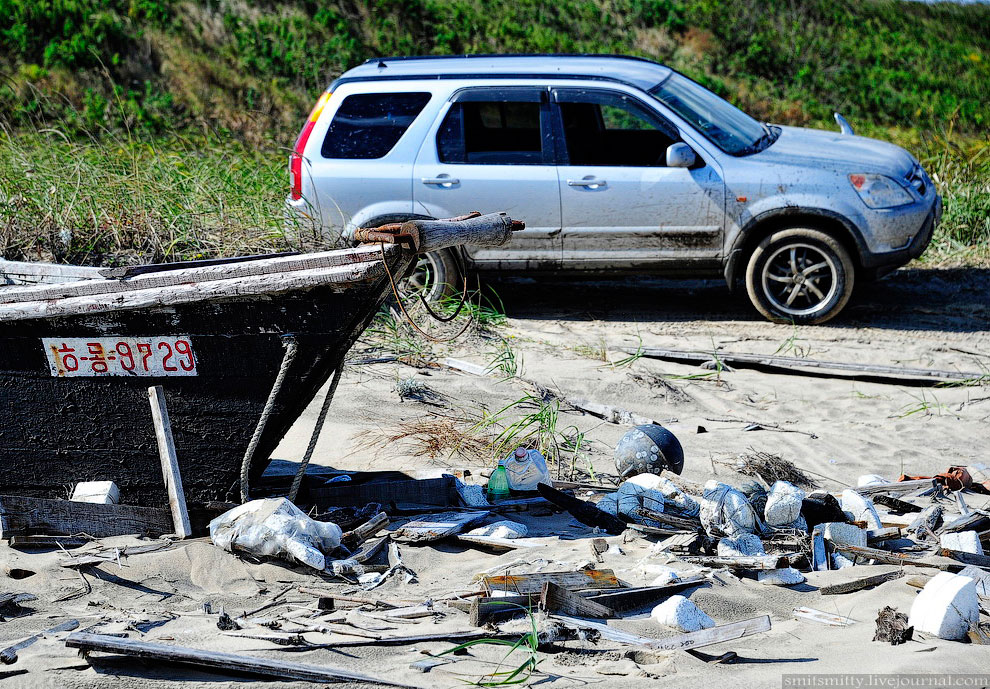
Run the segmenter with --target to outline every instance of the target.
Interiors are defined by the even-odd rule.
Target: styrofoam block
[[[843,568],[855,566],[855,562],[840,552],[836,552],[831,555],[832,568],[835,569],[844,569]]]
[[[679,629],[685,632],[692,632],[714,627],[715,621],[685,596],[675,595],[655,607],[651,612],[651,617],[656,621],[661,624]]]
[[[947,532],[940,535],[940,543],[941,547],[953,550],[980,555],[984,554],[979,535],[975,530],[967,530],[969,531]]]
[[[975,566],[969,565],[956,574],[961,576],[965,576],[974,580],[978,596],[990,597],[990,572]]]
[[[759,582],[770,585],[785,586],[793,585],[802,583],[807,580],[802,573],[793,567],[784,568],[764,571],[758,571],[757,578]]]
[[[865,521],[867,529],[882,529],[883,525],[872,501],[851,489],[847,489],[842,492],[840,500],[841,507],[851,521]]]
[[[829,522],[821,525],[825,539],[837,545],[850,545],[860,547],[867,547],[867,531],[852,524],[848,524],[840,522]]]
[[[756,527],[756,517],[752,507],[742,493],[725,484],[710,479],[705,485],[701,503],[700,519],[707,533],[717,532],[730,536],[753,532]]]
[[[796,486],[786,481],[777,481],[772,485],[768,494],[764,512],[766,522],[772,526],[784,526],[795,522],[800,516],[802,502],[805,497],[805,492]]]
[[[757,556],[766,554],[763,544],[760,538],[753,534],[741,534],[735,537],[726,537],[719,540],[717,547],[717,556],[722,557]]]
[[[885,477],[875,474],[859,475],[857,482],[857,488],[876,485],[888,484],[892,482]]]
[[[661,565],[650,564],[642,567],[644,574],[652,575],[656,576],[650,585],[653,586],[663,586],[679,580],[680,576],[678,572],[672,568]]]
[[[508,520],[502,520],[475,529],[469,532],[467,535],[488,536],[511,539],[527,537],[528,533],[528,529],[526,525],[521,523]]]
[[[119,500],[119,490],[116,484],[112,481],[89,481],[76,483],[70,501],[100,504],[118,504]]]
[[[979,604],[974,581],[968,577],[941,571],[929,581],[918,595],[912,605],[909,616],[909,624],[919,631],[935,635],[943,639],[951,640],[965,638],[970,627],[979,620]]]

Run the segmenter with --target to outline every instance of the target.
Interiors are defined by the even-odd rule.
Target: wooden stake
[[[165,482],[176,535],[183,539],[193,535],[187,510],[179,467],[176,455],[172,432],[162,386],[153,386],[148,388],[149,398],[162,467],[163,477]]]

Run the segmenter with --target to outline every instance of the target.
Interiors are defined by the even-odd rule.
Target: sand
[[[613,405],[664,422],[679,438],[685,450],[685,477],[700,484],[712,478],[737,486],[743,479],[724,465],[746,452],[769,451],[793,462],[837,493],[864,475],[932,474],[951,465],[990,461],[987,445],[990,396],[987,387],[918,388],[740,370],[699,379],[700,368],[641,358],[623,367],[589,356],[604,347],[613,362],[623,358],[618,346],[645,346],[801,356],[833,360],[979,371],[990,367],[990,276],[984,271],[907,271],[863,289],[837,323],[814,327],[775,325],[757,319],[741,296],[730,297],[719,283],[651,281],[505,282],[497,286],[510,319],[487,340],[474,336],[451,345],[447,354],[485,366],[498,337],[506,338],[523,360],[522,376],[567,396]],[[86,578],[90,591],[65,602],[56,601],[83,586],[79,574],[58,565],[64,553],[21,552],[0,545],[0,563],[37,572],[24,580],[5,579],[2,590],[34,593],[33,614],[0,622],[0,643],[6,645],[72,616],[84,627],[110,620],[100,631],[128,631],[131,638],[343,667],[424,687],[458,687],[492,669],[505,649],[475,646],[471,655],[422,675],[408,665],[451,644],[423,643],[403,647],[285,652],[267,642],[221,635],[215,625],[220,607],[235,615],[261,606],[288,587],[274,613],[315,604],[315,597],[296,590],[302,584],[340,593],[357,590],[348,584],[326,582],[302,568],[247,560],[221,551],[202,538],[170,549],[91,569]],[[988,648],[916,635],[914,641],[896,647],[872,641],[876,613],[887,604],[907,613],[917,592],[905,579],[934,571],[907,567],[907,576],[866,591],[823,597],[817,587],[894,569],[887,565],[806,574],[806,584],[773,587],[725,574],[689,596],[719,624],[769,613],[771,631],[703,649],[712,656],[733,650],[740,658],[732,665],[711,664],[681,651],[629,656],[617,645],[570,641],[564,654],[544,654],[533,679],[546,686],[654,687],[716,685],[729,682],[734,687],[780,686],[783,674],[982,672],[990,659]],[[407,445],[372,449],[357,434],[428,416],[438,408],[398,398],[396,382],[420,379],[444,397],[448,411],[498,410],[531,389],[521,382],[387,363],[346,368],[313,462],[347,470],[401,469],[413,474],[467,466],[476,477],[487,467],[458,456],[426,458]],[[547,546],[501,554],[448,542],[422,547],[402,546],[403,561],[419,575],[416,584],[395,576],[369,595],[415,603],[471,591],[477,572],[520,560],[530,561],[516,571],[555,571],[590,563],[589,530],[566,515],[543,517],[522,511],[511,515]],[[193,669],[103,657],[89,664],[56,639],[45,639],[20,652],[17,664],[0,667],[0,683],[14,687],[241,687],[253,681]],[[646,585],[656,576],[643,570],[643,562],[669,565],[685,573],[698,568],[668,556],[649,558],[652,540],[612,537],[603,564],[629,585]],[[562,408],[558,426],[579,428],[591,445],[577,465],[600,473],[612,470],[611,449],[628,427]],[[438,603],[434,618],[391,624],[396,635],[468,629],[466,614]],[[320,399],[315,401],[274,455],[294,462],[303,453]],[[648,607],[611,625],[646,636],[661,637],[676,634],[650,620]],[[858,621],[849,627],[827,627],[791,616],[799,605],[850,617]],[[973,508],[984,504],[977,496],[966,496]],[[272,686],[313,686],[287,681]]]

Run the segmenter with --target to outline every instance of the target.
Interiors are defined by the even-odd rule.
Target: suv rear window
[[[400,93],[354,94],[345,98],[334,115],[321,148],[323,158],[350,159],[374,159],[383,157],[391,150],[429,101],[432,94],[423,92]]]
[[[470,101],[453,103],[438,131],[437,142],[439,160],[444,163],[495,164],[544,164],[541,128],[541,102]]]

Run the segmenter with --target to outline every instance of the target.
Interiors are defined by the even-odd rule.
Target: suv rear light
[[[296,141],[290,158],[289,165],[291,188],[291,198],[298,201],[302,196],[302,171],[303,153],[313,128],[329,99],[331,92],[327,91],[322,94],[314,107]]]

